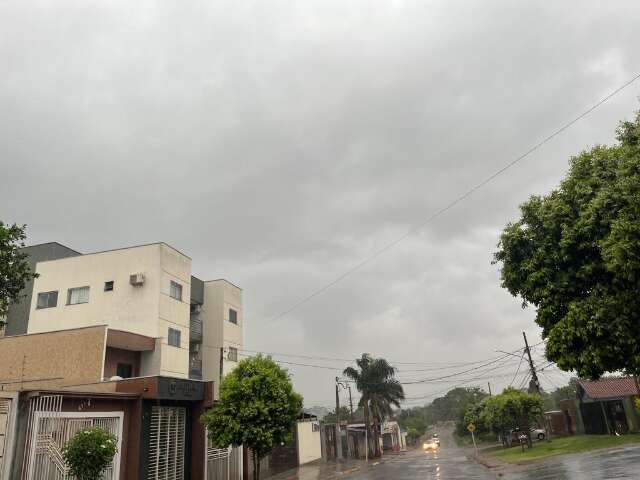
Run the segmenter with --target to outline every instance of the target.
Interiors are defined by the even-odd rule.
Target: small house
[[[595,381],[579,380],[577,387],[577,395],[580,415],[584,433],[589,434],[623,434],[640,431],[640,418],[635,406],[635,401],[640,392],[633,377],[622,377],[604,378]]]

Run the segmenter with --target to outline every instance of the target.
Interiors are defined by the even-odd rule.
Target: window
[[[168,344],[171,346],[180,347],[181,333],[181,331],[176,329],[170,328],[168,330]]]
[[[237,348],[233,347],[229,347],[227,359],[230,361],[238,362],[238,352]]]
[[[123,363],[119,363],[118,362],[117,367],[116,375],[124,379],[125,378],[130,378],[133,376],[132,373],[132,366],[131,364]]]
[[[68,290],[67,303],[69,305],[80,304],[89,302],[89,286],[84,286],[86,287],[72,288]]]
[[[229,322],[236,324],[238,324],[237,315],[237,311],[233,309],[229,309]]]
[[[172,281],[170,283],[170,296],[175,299],[181,301],[182,299],[182,285],[176,282]]]
[[[113,291],[114,289],[114,281],[106,281],[104,287],[104,291]]]
[[[37,302],[37,308],[39,309],[56,307],[57,305],[58,291],[52,291],[50,292],[46,292],[38,293]]]

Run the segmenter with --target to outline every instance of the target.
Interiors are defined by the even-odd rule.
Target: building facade
[[[132,337],[123,338],[119,349],[115,344],[105,346],[103,379],[114,377],[128,378],[156,375],[210,381],[215,381],[216,389],[222,375],[234,368],[243,345],[243,325],[242,290],[226,280],[203,281],[191,275],[191,258],[165,243],[158,243],[87,254],[82,254],[57,243],[26,248],[32,268],[39,275],[25,289],[23,301],[12,306],[7,317],[6,335],[37,334],[105,325],[110,330],[152,339],[155,344],[150,348],[147,340],[131,349]]]

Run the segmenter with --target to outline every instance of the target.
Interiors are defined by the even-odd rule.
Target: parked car
[[[546,430],[542,428],[531,428],[530,433],[532,438],[536,438],[539,440],[544,440],[546,437]]]

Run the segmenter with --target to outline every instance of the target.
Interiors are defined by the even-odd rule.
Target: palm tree
[[[374,358],[368,354],[364,353],[361,358],[356,360],[357,369],[350,366],[344,370],[343,374],[355,382],[357,390],[362,394],[358,405],[363,408],[366,430],[370,432],[371,416],[374,424],[374,452],[375,456],[380,456],[379,444],[380,424],[392,414],[392,406],[400,407],[400,401],[404,399],[404,393],[400,382],[395,377],[396,369],[383,358]]]

